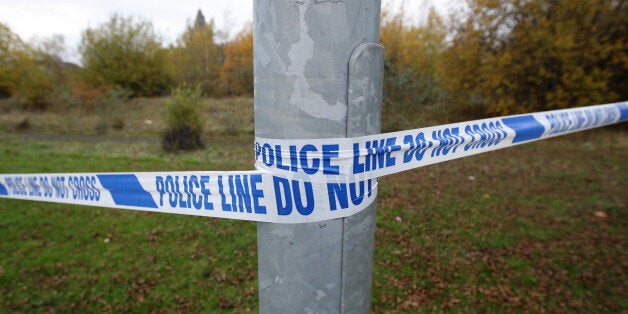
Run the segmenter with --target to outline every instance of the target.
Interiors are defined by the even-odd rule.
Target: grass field
[[[607,128],[552,139],[421,168],[382,178],[379,193],[372,309],[375,313],[431,312],[625,312],[628,308],[626,239],[627,235],[628,139],[625,129]],[[257,311],[257,272],[255,223],[248,222],[47,203],[0,199],[0,312],[230,312]],[[0,173],[201,170],[252,170],[252,110],[249,99],[209,101],[204,113],[215,129],[207,129],[208,146],[203,150],[188,154],[164,154],[156,141],[124,142],[116,138],[157,138],[164,99],[144,103],[125,115],[125,128],[99,133],[93,128],[100,117],[75,111],[72,122],[78,130],[55,128],[52,124],[63,125],[62,113],[32,113],[6,109],[0,119]],[[36,139],[31,134],[106,135],[107,140]],[[27,117],[31,125],[19,134],[15,127]],[[247,123],[240,131],[226,124],[233,121]],[[233,117],[218,112],[227,107]]]

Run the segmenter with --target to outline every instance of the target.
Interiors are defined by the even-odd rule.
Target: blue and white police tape
[[[256,138],[255,145],[256,168],[265,172],[288,177],[295,176],[299,178],[305,177],[310,181],[329,181],[340,177],[342,181],[358,182],[428,165],[552,137],[626,121],[628,117],[628,102],[619,103],[485,119],[396,132],[351,138],[288,140]]]
[[[628,102],[487,119],[398,132],[351,138],[284,140],[256,138],[255,145],[256,171],[239,171],[120,173],[44,174],[14,174],[0,175],[0,197],[182,214],[279,223],[300,223],[320,221],[350,216],[367,207],[376,198],[378,177],[432,164],[560,135],[612,124],[628,120]]]
[[[0,197],[127,209],[246,220],[285,223],[297,223],[327,220],[350,215],[361,210],[365,206],[357,206],[338,211],[334,206],[322,211],[317,206],[328,203],[330,197],[338,198],[342,202],[347,202],[346,198],[351,195],[353,204],[370,203],[376,196],[376,180],[372,180],[368,185],[359,185],[359,192],[354,185],[349,186],[350,191],[340,195],[334,194],[328,195],[326,184],[290,180],[257,171],[208,171],[204,172],[155,172],[133,173],[18,174],[0,175]]]

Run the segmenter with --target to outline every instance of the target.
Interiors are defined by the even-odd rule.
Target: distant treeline
[[[626,28],[628,16],[626,1],[600,0],[467,0],[465,9],[444,18],[432,10],[423,25],[408,24],[403,13],[383,13],[380,39],[386,49],[384,102],[400,111],[412,111],[429,104],[441,104],[450,111],[466,117],[509,114],[595,104],[628,99],[628,85]],[[241,30],[232,40],[219,43],[213,21],[207,22],[199,11],[195,20],[180,37],[175,44],[165,48],[150,22],[114,14],[107,23],[84,31],[79,49],[82,59],[82,67],[64,63],[59,57],[59,38],[34,45],[25,43],[5,25],[0,24],[0,95],[18,97],[26,106],[42,109],[64,97],[69,98],[89,108],[95,106],[99,97],[111,91],[131,97],[147,97],[165,95],[175,88],[183,86],[197,88],[206,96],[253,95],[253,71],[252,30],[250,25]]]
[[[165,47],[151,22],[117,14],[112,15],[109,21],[95,28],[90,28],[82,32],[82,38],[78,48],[81,55],[82,66],[64,62],[60,56],[63,51],[63,38],[59,36],[33,44],[25,43],[4,24],[0,23],[0,96],[18,98],[22,104],[33,109],[44,109],[50,105],[63,101],[78,102],[91,110],[110,94],[116,97],[148,97],[168,95],[175,89],[180,87],[197,89],[206,96],[224,96],[253,95],[252,44],[252,27],[248,25],[229,41],[219,44],[216,39],[217,35],[213,21],[207,22],[199,10],[195,20],[177,40],[176,44]]]

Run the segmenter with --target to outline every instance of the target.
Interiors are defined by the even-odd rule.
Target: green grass
[[[377,313],[436,312],[620,312],[628,310],[626,283],[626,225],[628,138],[624,130],[602,129],[552,139],[438,164],[382,178],[378,204],[372,310]],[[184,312],[257,311],[256,223],[239,221],[58,204],[0,199],[0,312]],[[0,173],[210,170],[252,170],[252,133],[244,132],[219,138],[224,142],[241,140],[239,145],[211,143],[203,150],[188,154],[164,154],[155,142],[40,140],[11,131],[0,135]],[[119,136],[134,137],[135,128],[125,127]],[[145,119],[158,120],[154,112],[144,111]],[[158,132],[139,133],[139,137],[154,137]],[[46,133],[34,127],[26,132]],[[597,217],[595,212],[605,212],[606,218]],[[129,117],[142,114],[130,111]]]
[[[257,301],[255,223],[109,209],[2,199],[0,203],[0,226],[2,233],[0,244],[0,306],[9,311],[44,311],[49,308],[61,311],[119,311],[142,312],[162,309],[191,310],[227,310],[235,307],[239,310],[256,309]],[[246,155],[246,147],[222,147],[220,152],[214,147],[189,155],[162,155],[158,147],[151,147],[146,144],[94,143],[25,140],[10,136],[0,136],[0,172],[34,172],[131,171],[233,169],[252,168]]]
[[[625,132],[614,130],[597,130],[554,139],[435,165],[383,178],[379,201],[375,277],[374,309],[379,312],[413,312],[419,310],[465,312],[573,312],[620,312],[627,309],[625,284],[626,204],[628,142]],[[607,218],[595,217],[597,211],[607,213]],[[414,269],[411,273],[403,272],[407,268]]]

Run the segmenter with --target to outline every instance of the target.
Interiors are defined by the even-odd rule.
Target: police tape
[[[376,199],[378,177],[428,165],[556,136],[622,122],[628,120],[628,102],[485,119],[425,128],[352,138],[310,139],[287,140],[255,138],[256,171],[147,172],[139,173],[10,174],[0,175],[0,197],[180,214],[280,223],[306,223],[346,217],[361,211]]]
[[[485,119],[403,131],[351,138],[296,140],[288,140],[256,138],[255,143],[256,169],[276,175],[306,177],[311,181],[324,181],[338,177],[355,181],[375,178],[415,168],[525,143],[621,122],[628,120],[628,102],[611,104]]]
[[[313,222],[341,217],[357,212],[364,207],[353,208],[338,215],[338,211],[326,211],[314,206],[326,203],[325,195],[320,193],[326,186],[305,181],[300,182],[255,171],[201,171],[197,172],[154,172],[130,173],[21,174],[0,175],[0,197],[106,207],[159,212],[268,222],[291,223]],[[361,190],[360,195],[366,202],[376,197],[375,184],[371,184],[369,191]]]

